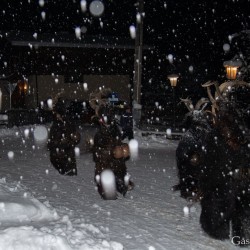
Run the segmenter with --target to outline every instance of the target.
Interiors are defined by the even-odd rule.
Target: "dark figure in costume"
[[[50,151],[50,160],[53,165],[58,172],[63,175],[71,175],[69,176],[77,175],[77,171],[75,153],[75,147],[80,141],[80,133],[77,131],[75,126],[70,121],[67,117],[66,113],[66,108],[62,100],[59,100],[56,104],[53,111],[53,121],[52,125],[50,129],[50,135],[48,144],[48,148]]]
[[[93,159],[95,163],[95,180],[97,184],[99,194],[100,194],[103,199],[107,199],[104,188],[100,179],[101,174],[104,170],[109,169],[114,173],[115,179],[116,190],[124,196],[128,190],[132,188],[133,184],[127,177],[127,172],[126,161],[129,157],[129,151],[128,144],[122,143],[121,134],[119,128],[115,122],[113,116],[112,111],[109,106],[101,106],[98,111],[98,114],[100,127],[94,138],[94,142]],[[110,199],[116,199],[118,195],[116,195]]]
[[[174,190],[180,190],[181,198],[189,199],[195,201],[200,199],[201,192],[200,185],[200,179],[203,172],[204,165],[205,161],[205,156],[204,145],[209,134],[212,133],[212,122],[209,116],[204,112],[200,112],[195,114],[191,117],[187,117],[186,123],[190,123],[188,129],[179,142],[178,146],[176,150],[176,158],[178,171],[179,183],[178,185],[174,186]]]
[[[125,112],[121,115],[120,121],[120,125],[122,129],[122,140],[124,140],[127,136],[129,141],[130,140],[134,138],[133,131],[133,118],[130,106],[126,106],[125,108]]]
[[[249,208],[250,200],[250,152],[249,143],[242,132],[239,126],[240,120],[235,110],[227,103],[220,103],[220,111],[217,116],[213,133],[210,133],[206,141],[206,151],[203,172],[200,182],[200,186],[203,194],[201,201],[201,206],[202,210],[200,218],[201,225],[205,232],[211,236],[218,239],[225,239],[229,238],[230,233],[234,236],[238,236],[243,240],[249,239],[250,235],[250,206]],[[230,222],[232,226],[230,230]]]
[[[185,134],[178,145],[176,155],[179,174],[179,183],[176,187],[181,191],[181,196],[185,198],[190,198],[201,202],[201,210],[200,223],[203,230],[212,237],[218,239],[229,239],[230,235],[235,236],[239,236],[242,241],[250,238],[250,171],[250,152],[249,143],[243,133],[240,125],[241,123],[236,110],[228,103],[218,102],[219,109],[213,118],[209,120],[208,116],[200,116],[198,120],[194,119],[190,128]]]

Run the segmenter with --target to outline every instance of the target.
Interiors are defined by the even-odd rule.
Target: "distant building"
[[[119,94],[120,98],[126,101],[130,101],[130,92],[133,85],[134,53],[134,41],[130,39],[126,39],[118,37],[88,36],[84,36],[79,39],[73,34],[66,33],[48,34],[33,34],[29,32],[20,32],[13,31],[0,34],[1,52],[2,64],[0,68],[1,86],[3,94],[2,111],[10,107],[10,96],[7,90],[3,86],[9,83],[17,83],[16,96],[13,96],[12,102],[16,108],[26,108],[30,109],[35,108],[40,105],[40,102],[54,96],[63,90],[63,97],[67,99],[76,100],[87,100],[90,93],[95,90],[103,86],[108,87]],[[24,79],[26,85],[24,86]]]

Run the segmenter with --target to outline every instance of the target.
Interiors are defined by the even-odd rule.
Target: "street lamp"
[[[223,64],[226,69],[226,75],[227,79],[231,80],[235,80],[236,78],[237,73],[237,69],[242,65],[241,61],[225,61]]]
[[[168,75],[168,78],[170,81],[171,86],[173,90],[173,127],[175,130],[176,124],[176,108],[175,93],[175,88],[177,85],[177,81],[179,76],[175,74],[170,74],[172,75]]]

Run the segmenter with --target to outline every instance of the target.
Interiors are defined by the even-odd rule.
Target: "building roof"
[[[66,32],[59,32],[54,34],[46,33],[41,34],[37,33],[14,31],[11,31],[4,34],[3,35],[6,39],[13,46],[22,46],[27,47],[25,46],[34,47],[54,47],[77,48],[94,48],[127,49],[135,49],[135,42],[134,40],[122,37],[100,36],[82,36],[78,38],[73,34]]]

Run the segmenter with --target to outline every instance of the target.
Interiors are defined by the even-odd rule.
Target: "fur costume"
[[[239,236],[241,240],[250,239],[250,170],[250,152],[249,143],[242,132],[240,125],[240,119],[237,113],[229,103],[219,103],[220,107],[220,111],[216,116],[216,121],[213,123],[201,117],[196,121],[191,122],[191,126],[180,141],[176,153],[179,178],[179,184],[174,188],[180,190],[182,198],[189,198],[201,201],[201,208],[200,223],[203,230],[212,237],[218,239],[227,239],[231,236]]]
[[[127,173],[127,168],[125,162],[129,158],[128,145],[122,142],[121,137],[121,133],[119,129],[108,110],[109,108],[105,107],[104,109],[99,109],[100,125],[100,129],[96,134],[94,138],[94,142],[93,159],[95,163],[95,180],[97,184],[98,190],[101,196],[101,197],[105,199],[104,191],[100,181],[97,181],[97,176],[100,176],[103,170],[109,169],[113,172],[115,176],[116,188],[119,193],[125,195],[128,189],[128,185],[125,181],[125,177]]]
[[[52,125],[50,129],[50,136],[48,146],[49,151],[50,149],[50,160],[54,167],[58,170],[60,174],[65,175],[77,175],[77,171],[75,153],[75,147],[80,141],[80,133],[77,131],[75,126],[67,119],[66,114],[66,110],[63,103],[59,102],[55,107],[54,112],[54,117]]]
[[[206,139],[208,135],[212,132],[211,121],[207,116],[202,113],[200,113],[198,117],[195,117],[192,121],[188,120],[187,122],[191,124],[187,132],[183,136],[180,141],[176,150],[176,158],[178,171],[179,181],[179,185],[175,186],[175,190],[180,190],[181,196],[182,198],[195,200],[199,198],[200,192],[200,181],[201,175],[203,171],[205,159],[204,157],[205,151],[203,150]]]

